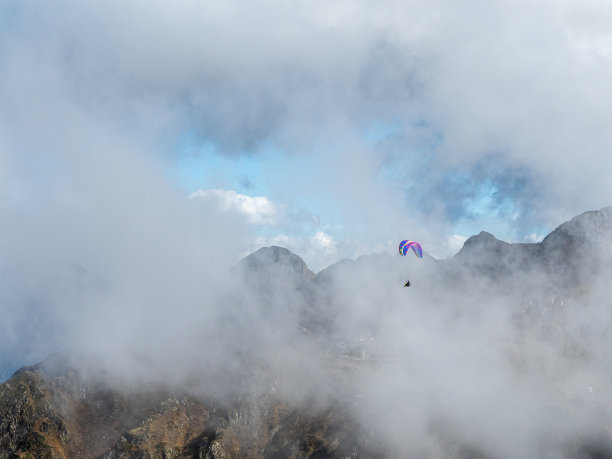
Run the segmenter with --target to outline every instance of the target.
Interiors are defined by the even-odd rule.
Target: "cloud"
[[[296,323],[292,293],[283,291],[274,302],[259,302],[223,274],[243,256],[264,245],[282,245],[299,254],[315,272],[339,260],[382,251],[396,254],[397,241],[417,239],[428,253],[452,254],[470,232],[486,231],[524,241],[583,211],[612,204],[611,115],[610,7],[599,1],[521,1],[458,2],[449,0],[313,1],[280,2],[267,0],[106,2],[7,1],[0,5],[0,317],[0,352],[13,365],[34,363],[52,350],[75,347],[93,352],[112,368],[135,378],[178,377],[195,368],[236,369],[243,355],[292,357],[267,361],[306,394],[315,384],[328,391],[326,375],[305,353],[295,355],[286,334]],[[546,450],[550,436],[582,431],[593,422],[586,385],[605,395],[609,354],[605,352],[608,296],[603,287],[590,293],[594,300],[541,330],[515,328],[516,315],[526,304],[487,296],[476,280],[467,279],[455,293],[428,277],[428,263],[411,257],[390,274],[377,268],[358,271],[331,293],[331,301],[341,305],[346,332],[378,331],[377,341],[405,359],[379,371],[369,370],[356,383],[364,397],[356,412],[401,452],[407,439],[431,448],[440,429],[484,444],[501,457],[529,457]],[[182,151],[177,145],[184,136],[202,144],[229,158],[250,154],[264,163],[243,187],[265,184],[266,191],[252,197],[232,190],[232,185],[199,184],[190,200],[165,174]],[[553,397],[580,401],[581,414],[564,404],[559,417]],[[589,351],[580,362],[563,356],[578,342]],[[409,290],[401,287],[407,275],[414,284]],[[218,165],[206,163],[212,175]]]
[[[318,231],[314,236],[310,238],[312,242],[326,252],[334,253],[336,250],[336,243],[332,236],[321,231]]]
[[[395,183],[407,199],[389,212],[411,211],[427,217],[433,215],[451,226],[461,219],[471,220],[475,232],[488,224],[485,218],[512,219],[517,233],[506,237],[521,238],[537,225],[551,227],[583,210],[602,207],[612,201],[612,190],[605,174],[612,137],[604,123],[611,113],[607,99],[611,66],[609,34],[600,24],[612,13],[600,2],[565,2],[515,3],[504,0],[459,8],[450,1],[433,2],[385,0],[374,9],[369,2],[298,2],[292,5],[234,0],[228,3],[187,1],[176,4],[134,2],[129,7],[113,1],[103,5],[63,0],[61,16],[43,2],[4,4],[6,26],[2,33],[2,92],[4,137],[18,136],[21,144],[30,143],[28,150],[60,145],[59,135],[105,140],[120,135],[159,154],[167,154],[179,137],[187,133],[223,154],[232,156],[275,149],[290,157],[304,156],[312,159],[313,169],[328,171],[356,190],[364,171],[347,169],[348,162],[328,160],[360,149],[371,173],[384,161],[396,170]],[[373,209],[379,204],[375,198],[361,200],[360,206]],[[37,140],[25,141],[28,132],[38,132]],[[364,132],[377,132],[375,146]],[[450,227],[441,239],[454,232]]]
[[[468,237],[463,236],[459,235],[454,235],[450,237],[449,237],[447,241],[447,245],[449,250],[452,254],[456,254],[463,246],[463,245],[468,238]]]
[[[203,200],[214,201],[221,209],[226,211],[231,210],[236,211],[244,215],[250,223],[260,225],[273,225],[279,222],[282,216],[279,206],[264,196],[254,197],[243,195],[231,190],[211,189],[213,190],[198,190],[190,195],[190,199],[199,199]]]
[[[318,220],[311,214],[301,209],[292,209],[288,217],[284,207],[263,196],[253,197],[244,195],[232,190],[211,189],[213,190],[199,190],[190,194],[190,199],[207,203],[211,203],[222,212],[233,213],[243,216],[249,223],[260,228],[251,234],[249,248],[242,253],[245,256],[263,246],[280,246],[288,249],[299,255],[304,259],[311,269],[318,270],[325,268],[336,261],[339,254],[338,249],[338,242],[329,234],[316,228],[320,226]],[[302,227],[299,231],[295,231],[295,225]],[[265,226],[265,235],[260,234]]]
[[[532,243],[536,243],[540,242],[544,239],[545,235],[543,235],[535,233],[530,233],[524,237],[524,241],[527,242]]]

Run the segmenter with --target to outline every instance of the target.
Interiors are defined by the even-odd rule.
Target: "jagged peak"
[[[485,231],[481,231],[478,235],[474,235],[467,239],[464,245],[471,245],[480,244],[486,242],[493,242],[495,241],[500,242],[504,242],[497,239],[494,235],[490,233]]]
[[[612,206],[598,210],[585,212],[560,225],[539,243],[510,243],[498,240],[495,236],[484,231],[467,239],[460,251],[456,254],[455,259],[461,263],[482,268],[487,272],[493,272],[503,265],[524,271],[530,267],[537,266],[541,269],[554,270],[558,271],[562,265],[565,272],[572,271],[567,266],[579,259],[590,261],[582,267],[589,265],[589,269],[596,269],[600,260],[608,259],[612,253]],[[575,278],[579,275],[573,271],[568,275]]]
[[[612,231],[612,205],[599,210],[589,211],[583,213],[562,224],[545,237],[542,243],[545,246],[549,245],[559,238],[570,238],[576,240],[585,240],[591,237]]]
[[[256,271],[274,269],[280,268],[286,270],[302,277],[306,280],[314,278],[315,274],[310,270],[302,258],[285,248],[277,246],[270,246],[261,248],[244,258],[239,265],[249,271]]]
[[[292,252],[286,248],[278,246],[270,246],[266,247],[263,247],[252,253],[243,259],[249,261],[267,263],[281,263],[288,260],[293,260],[303,262],[302,258]]]
[[[508,246],[509,243],[499,240],[492,234],[482,230],[479,234],[472,236],[466,240],[462,248],[455,256],[460,258],[470,254],[474,251],[487,250],[493,250]]]

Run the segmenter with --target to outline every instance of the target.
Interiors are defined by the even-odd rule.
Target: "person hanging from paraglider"
[[[417,258],[423,258],[423,253],[421,245],[417,242],[408,240],[405,240],[400,243],[399,248],[399,252],[401,256],[406,256],[408,249],[412,249]],[[409,280],[407,280],[404,285],[404,287],[410,287],[411,284]]]

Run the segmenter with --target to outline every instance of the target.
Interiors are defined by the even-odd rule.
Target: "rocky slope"
[[[227,404],[202,395],[196,380],[179,390],[160,387],[129,388],[100,375],[93,379],[83,376],[74,362],[68,364],[62,356],[54,356],[38,365],[22,369],[0,387],[0,458],[26,457],[73,458],[130,458],[134,457],[167,458],[320,457],[383,456],[382,445],[370,436],[360,431],[360,427],[343,406],[336,403],[317,408],[308,403],[292,404],[274,396],[274,392],[237,394],[234,401]]]

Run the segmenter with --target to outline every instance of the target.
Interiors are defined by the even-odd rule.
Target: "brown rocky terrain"
[[[362,434],[357,424],[339,403],[316,408],[307,403],[291,404],[269,394],[237,396],[234,404],[226,404],[198,395],[193,390],[173,391],[163,387],[129,388],[112,387],[99,378],[83,378],[77,369],[66,366],[56,355],[39,365],[22,369],[0,387],[0,457],[99,458],[160,457],[164,458],[329,457],[383,456],[372,439]],[[49,370],[50,365],[61,370]]]

